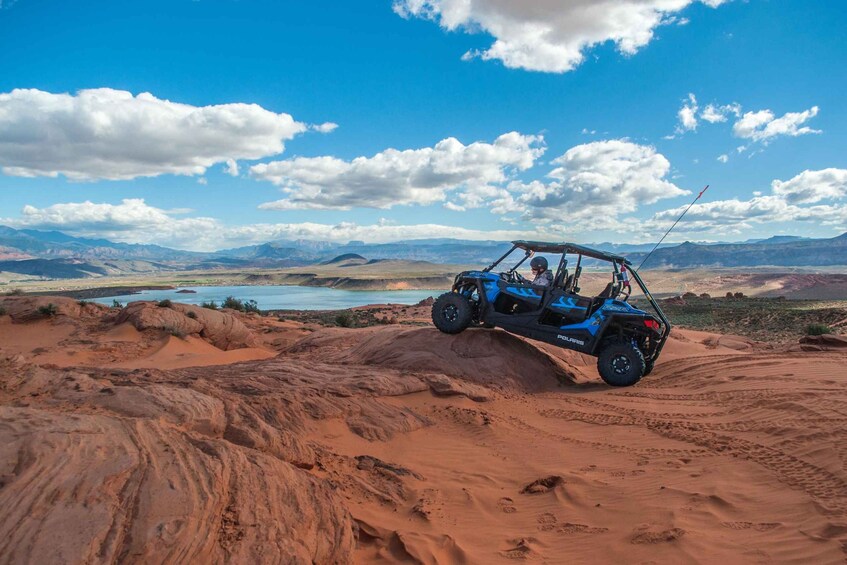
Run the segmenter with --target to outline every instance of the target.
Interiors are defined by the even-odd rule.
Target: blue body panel
[[[646,312],[638,309],[625,302],[613,299],[606,299],[603,305],[588,318],[578,323],[561,326],[560,330],[587,330],[593,337],[605,320],[610,316],[616,314],[624,314],[648,316]]]

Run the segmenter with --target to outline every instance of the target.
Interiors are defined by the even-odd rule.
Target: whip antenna
[[[683,212],[680,216],[667,231],[662,237],[659,241],[654,247],[642,261],[638,268],[639,271],[643,265],[656,250],[663,241],[667,236],[676,226],[695,203],[699,200],[709,187],[711,185],[706,185],[705,187],[689,205]]]

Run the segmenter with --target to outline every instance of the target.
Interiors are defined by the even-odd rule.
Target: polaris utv
[[[456,276],[451,292],[439,296],[433,304],[432,317],[434,325],[443,332],[450,334],[458,333],[471,326],[498,327],[515,334],[598,357],[598,372],[605,382],[613,386],[628,386],[636,383],[651,371],[670,333],[671,325],[629,261],[623,257],[571,243],[549,243],[529,241],[515,241],[507,253],[482,271],[466,271]],[[525,261],[536,253],[561,255],[551,284],[544,286],[533,285],[516,271]],[[598,296],[581,296],[579,283],[584,263],[595,265],[611,264],[610,281]],[[655,315],[634,307],[628,301],[631,293],[630,274],[638,285],[654,311]],[[518,262],[507,271],[497,273],[492,271],[517,250],[524,252]],[[573,273],[569,272],[569,257],[576,257]]]

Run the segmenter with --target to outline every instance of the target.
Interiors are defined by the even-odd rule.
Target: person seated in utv
[[[533,257],[530,263],[531,269],[534,277],[530,284],[534,286],[538,286],[547,287],[552,285],[554,279],[553,275],[550,271],[547,259],[543,257]]]

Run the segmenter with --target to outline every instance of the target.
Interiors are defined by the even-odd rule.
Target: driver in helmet
[[[553,276],[548,267],[548,262],[546,258],[538,256],[532,258],[530,265],[534,277],[530,284],[534,286],[542,286],[544,287],[551,286],[553,282]]]

